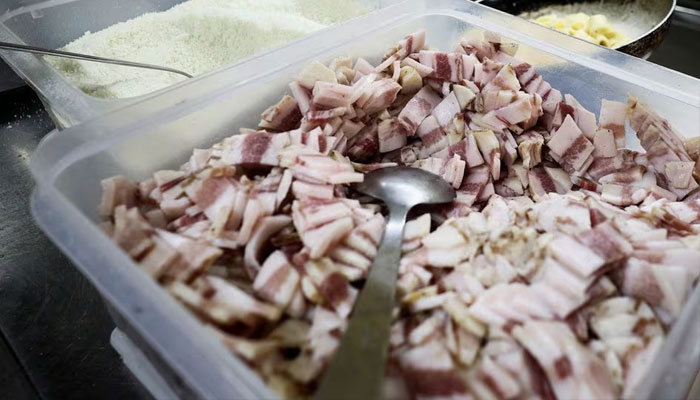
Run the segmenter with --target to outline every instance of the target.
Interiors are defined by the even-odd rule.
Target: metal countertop
[[[126,398],[149,398],[148,394],[135,379],[109,344],[109,338],[114,325],[95,290],[34,224],[31,218],[28,201],[33,185],[28,166],[29,156],[45,134],[54,128],[53,123],[32,90],[26,86],[0,93],[0,331],[3,338],[0,345],[0,397],[10,399],[55,398],[87,399]]]
[[[135,399],[150,398],[149,394],[134,378],[108,343],[114,326],[97,293],[90,285],[33,223],[29,210],[29,197],[33,184],[27,164],[30,155],[39,142],[54,126],[39,100],[29,88],[25,86],[0,93],[0,389],[0,397],[16,399],[56,398],[87,399],[124,398]],[[680,12],[674,16],[673,24],[664,43],[651,57],[651,61],[700,78],[700,16]],[[0,59],[0,88],[15,87],[15,79]],[[700,399],[700,381],[696,381],[695,394],[690,397]]]

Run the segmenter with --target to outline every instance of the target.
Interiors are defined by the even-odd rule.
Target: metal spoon
[[[416,168],[404,167],[391,167],[376,170],[366,174],[363,182],[357,185],[357,190],[383,201],[389,208],[389,221],[386,226],[382,241],[363,289],[356,304],[346,332],[343,336],[340,346],[316,394],[315,399],[329,400],[350,399],[374,400],[380,397],[387,355],[390,326],[395,300],[395,292],[405,220],[410,208],[420,204],[438,204],[450,202],[455,198],[455,192],[449,184],[437,175]]]
[[[192,75],[182,71],[166,67],[156,65],[132,62],[123,60],[113,59],[89,55],[37,47],[6,42],[0,42],[0,49],[15,51],[26,52],[43,55],[47,55],[68,58],[78,59],[82,60],[120,65],[141,68],[165,71],[182,75],[192,79]]]

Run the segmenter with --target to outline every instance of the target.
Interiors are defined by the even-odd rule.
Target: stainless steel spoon
[[[359,191],[383,201],[389,208],[389,221],[386,226],[382,241],[363,289],[355,305],[347,330],[343,336],[340,346],[316,394],[315,399],[329,400],[350,399],[374,400],[380,397],[387,355],[390,326],[395,300],[396,283],[406,216],[411,208],[420,204],[438,204],[450,202],[455,198],[455,192],[449,184],[437,175],[416,168],[404,167],[391,167],[373,171],[365,175],[364,181],[356,186]]]
[[[83,54],[43,48],[6,42],[0,42],[0,49],[7,50],[25,52],[36,54],[45,55],[68,58],[77,59],[88,61],[106,63],[119,65],[133,67],[164,71],[179,74],[192,79],[192,75],[182,71],[166,67],[151,64],[147,64],[128,61],[101,57]]]

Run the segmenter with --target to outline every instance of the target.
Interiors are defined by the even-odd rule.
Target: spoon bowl
[[[455,196],[455,191],[446,181],[436,175],[421,169],[406,167],[389,167],[372,171],[366,174],[363,182],[359,183],[356,187],[358,191],[384,201],[391,209],[392,205],[410,207],[420,204],[440,204],[452,201]]]

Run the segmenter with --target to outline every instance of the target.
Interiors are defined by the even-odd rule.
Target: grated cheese
[[[184,71],[196,76],[269,48],[280,45],[328,26],[368,12],[368,7],[354,0],[338,2],[334,0],[189,0],[163,12],[149,13],[94,33],[89,32],[61,49],[68,51],[166,66]],[[100,98],[127,98],[149,93],[186,79],[178,74],[122,66],[51,57],[47,57],[50,63],[66,76],[68,80],[86,93]]]

